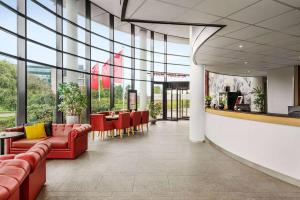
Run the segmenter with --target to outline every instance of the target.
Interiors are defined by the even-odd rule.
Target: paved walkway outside
[[[88,199],[95,200],[173,200],[252,200],[256,199],[263,200],[300,200],[300,188],[287,184],[244,165],[228,157],[208,144],[192,143],[188,141],[188,120],[178,122],[160,122],[155,126],[150,126],[150,131],[146,134],[121,139],[117,138],[104,141],[90,141],[88,152],[75,160],[53,160],[47,161],[47,182],[38,199],[84,200]]]

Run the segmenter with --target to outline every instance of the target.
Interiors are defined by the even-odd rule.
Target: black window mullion
[[[152,30],[151,32],[150,44],[151,56],[151,67],[150,69],[151,73],[150,71],[151,75],[151,96],[150,101],[153,102],[154,102],[154,33]]]
[[[164,75],[165,73],[164,78],[164,82],[167,82],[167,35],[164,35],[164,51],[165,49],[164,53],[165,51],[164,58]]]
[[[91,31],[90,33],[91,27],[91,5],[90,1],[86,1],[86,29],[89,31],[85,31],[85,43],[88,45],[85,45],[85,57],[87,58],[85,61],[88,74],[89,75],[85,75],[86,79],[86,88],[87,96],[88,102],[87,100],[86,118],[89,123],[89,117],[91,113],[91,46],[90,48],[91,42]]]
[[[132,23],[131,26],[131,47],[132,45],[131,50],[131,80],[132,78],[131,83],[131,89],[135,90],[135,27]]]
[[[110,39],[110,52],[113,52],[111,53],[110,54],[110,63],[109,61],[110,67],[110,75],[112,78],[110,80],[110,108],[112,109],[114,106],[114,73],[114,40],[114,17],[111,13],[110,16],[110,27],[109,31]]]

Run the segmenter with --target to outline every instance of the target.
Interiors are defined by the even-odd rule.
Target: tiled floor
[[[280,181],[241,164],[220,152],[208,144],[200,143],[196,144],[188,141],[188,120],[180,122],[160,122],[155,126],[150,126],[150,130],[147,134],[123,138],[123,140],[116,138],[112,140],[90,142],[88,152],[75,160],[53,160],[47,161],[47,182],[38,199],[58,199],[67,200],[71,199],[82,200],[90,199],[95,200],[101,199],[110,200],[171,200],[252,200],[256,199],[263,200],[280,200],[284,199],[295,200],[300,200],[300,189]]]

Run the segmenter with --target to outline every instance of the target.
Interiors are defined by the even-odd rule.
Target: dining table
[[[120,115],[116,114],[114,115],[109,115],[105,116],[106,120],[110,121],[114,120],[118,120],[119,116]]]

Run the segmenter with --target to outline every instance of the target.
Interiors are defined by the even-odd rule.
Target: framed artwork
[[[132,111],[133,110],[137,110],[137,90],[128,90],[128,110]]]

